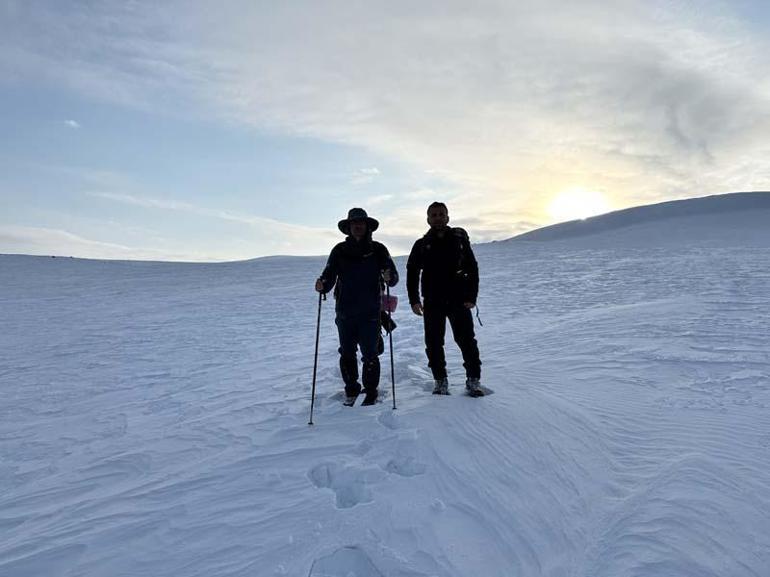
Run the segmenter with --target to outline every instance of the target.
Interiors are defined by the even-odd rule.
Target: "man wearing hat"
[[[373,405],[377,399],[380,370],[378,343],[380,336],[380,317],[382,282],[394,287],[398,281],[398,273],[386,247],[382,244],[372,240],[372,234],[379,226],[378,221],[368,216],[363,208],[351,208],[346,219],[339,221],[338,228],[346,237],[345,241],[339,243],[332,249],[325,268],[314,286],[317,291],[326,294],[334,287],[336,320],[339,336],[340,369],[345,386],[346,400],[345,404],[352,405],[363,387],[366,396],[362,405]],[[358,370],[357,351],[360,347],[362,358],[362,384],[358,382]]]

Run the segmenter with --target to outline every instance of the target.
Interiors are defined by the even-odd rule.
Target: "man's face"
[[[435,230],[443,230],[447,225],[449,221],[448,213],[445,207],[441,206],[434,206],[429,209],[427,216],[427,221],[431,228]]]
[[[354,220],[350,222],[350,229],[351,235],[357,240],[359,240],[365,236],[367,229],[367,224],[365,220]]]

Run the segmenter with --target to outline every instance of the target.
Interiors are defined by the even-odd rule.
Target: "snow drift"
[[[581,220],[571,221],[542,228],[514,237],[511,241],[564,241],[586,247],[596,247],[617,245],[636,246],[706,245],[715,246],[767,246],[770,223],[770,192],[750,192],[729,194],[674,201],[622,210]]]

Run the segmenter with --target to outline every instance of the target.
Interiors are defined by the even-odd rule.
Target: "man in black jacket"
[[[479,350],[475,336],[471,309],[475,307],[479,286],[478,266],[465,229],[448,227],[449,218],[446,205],[435,201],[427,209],[427,221],[430,226],[428,233],[414,243],[407,264],[407,289],[410,304],[414,313],[424,317],[425,340],[427,357],[435,382],[433,394],[449,394],[444,345],[447,318],[450,323],[455,340],[462,353],[466,375],[466,389],[471,396],[483,396],[484,392],[480,385],[480,365]],[[418,285],[422,292],[423,301],[421,303]]]
[[[340,368],[345,387],[347,405],[353,405],[362,388],[358,380],[357,348],[360,348],[362,357],[362,376],[363,388],[366,394],[362,405],[373,405],[377,399],[380,370],[378,343],[380,336],[380,318],[383,283],[393,286],[398,283],[398,273],[386,247],[382,244],[372,240],[371,235],[379,226],[378,221],[368,216],[365,210],[353,207],[348,213],[347,219],[340,220],[337,227],[348,237],[332,249],[325,268],[314,286],[317,291],[325,294],[334,288],[336,319],[339,337]]]

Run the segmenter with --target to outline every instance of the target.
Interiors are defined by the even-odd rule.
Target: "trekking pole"
[[[316,384],[317,365],[319,341],[320,329],[321,306],[322,298],[326,298],[323,293],[319,292],[318,301],[317,326],[316,333],[315,348],[312,386],[310,416],[308,425],[313,425],[313,414]]]
[[[386,295],[388,303],[387,311],[388,313],[389,325],[390,331],[388,332],[389,338],[390,359],[391,371],[392,389],[393,405],[392,409],[396,410],[395,386],[394,365],[393,345],[392,332],[393,332],[392,325],[391,312],[390,299],[389,286],[386,282]]]

